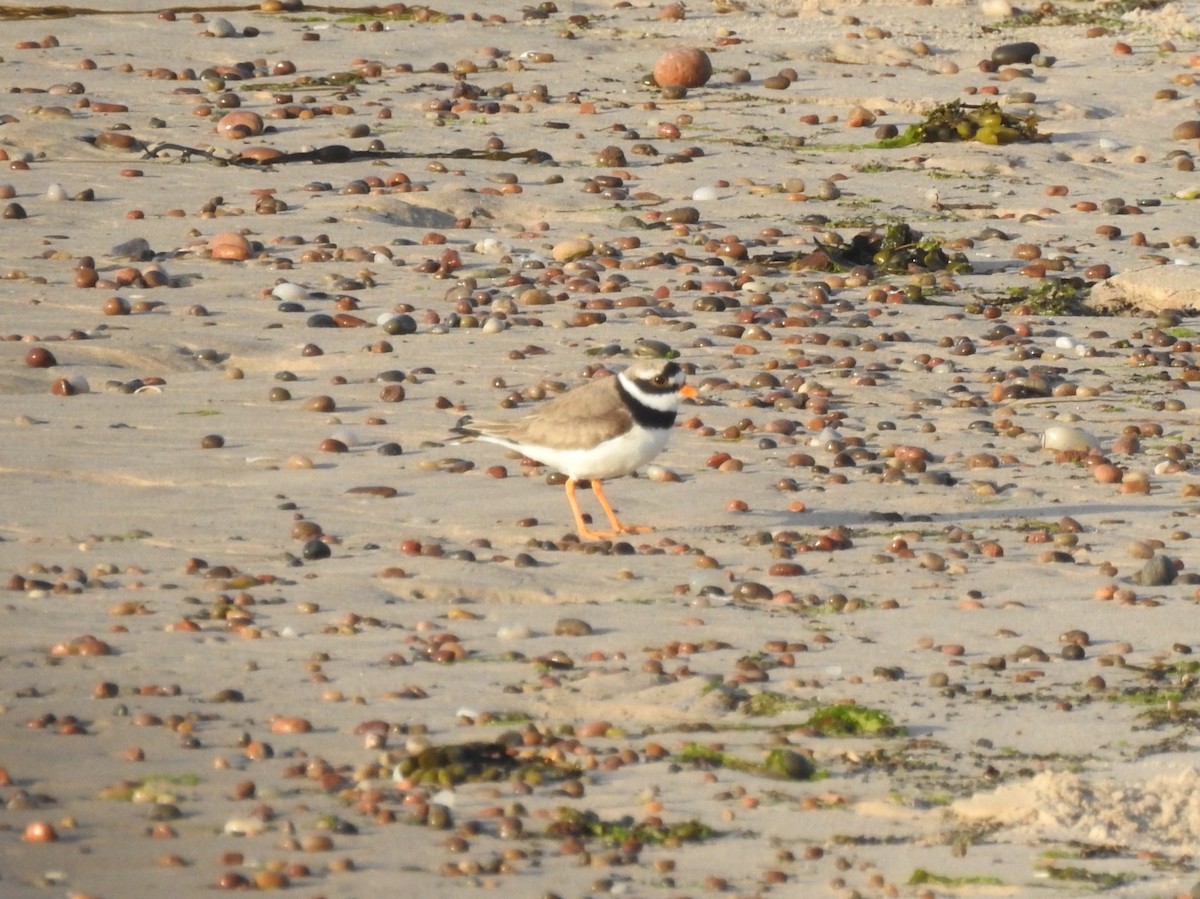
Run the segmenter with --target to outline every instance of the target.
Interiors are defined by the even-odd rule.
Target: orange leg
[[[602,539],[603,535],[597,533],[591,530],[585,521],[576,496],[576,479],[568,478],[565,483],[567,499],[572,511],[578,534],[582,540],[595,540]]]
[[[622,534],[646,533],[653,529],[647,526],[627,525],[621,523],[603,491],[601,480],[590,480],[591,488],[614,529],[610,532],[600,532],[592,530],[585,522],[576,497],[576,480],[569,477],[566,483],[567,498],[572,511],[580,538],[584,540],[596,540],[609,538]]]

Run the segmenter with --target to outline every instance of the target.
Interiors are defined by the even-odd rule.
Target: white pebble
[[[489,237],[477,243],[475,249],[478,253],[490,255],[501,255],[509,251],[501,241],[493,237]]]
[[[836,430],[827,427],[810,439],[809,443],[813,446],[821,446],[832,441],[839,441],[842,437]]]
[[[353,447],[361,444],[361,439],[357,433],[348,429],[340,429],[333,432],[331,436],[334,439],[339,440],[348,447]]]
[[[692,201],[713,201],[718,199],[718,193],[715,187],[709,186],[703,186],[698,188],[692,193]]]
[[[1055,344],[1056,348],[1063,349],[1074,349],[1077,345],[1077,341],[1072,337],[1065,335],[1056,338]]]
[[[980,9],[983,14],[990,18],[1006,18],[1011,17],[1014,13],[1014,6],[1006,0],[981,0],[980,5]]]
[[[660,483],[674,482],[679,480],[678,476],[670,469],[664,466],[657,464],[649,464],[643,469],[643,473],[647,479],[653,482]]]
[[[516,640],[527,639],[532,636],[532,630],[526,624],[510,624],[501,626],[497,631],[497,638],[503,640]]]
[[[265,824],[260,820],[256,818],[233,818],[228,820],[224,826],[224,834],[234,836],[257,836],[262,833],[265,828]]]
[[[51,183],[48,187],[46,193],[46,199],[57,202],[66,200],[68,196],[65,188],[60,183]]]
[[[1080,428],[1064,426],[1053,426],[1046,429],[1042,436],[1041,444],[1044,448],[1062,451],[1072,451],[1085,452],[1089,450],[1099,448],[1099,441],[1091,434]]]
[[[282,282],[274,287],[271,292],[272,295],[281,300],[288,301],[297,301],[308,299],[310,295],[308,290],[298,285],[288,282]]]

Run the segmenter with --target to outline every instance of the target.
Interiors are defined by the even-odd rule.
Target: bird
[[[604,480],[627,475],[657,456],[664,448],[683,399],[696,397],[696,389],[685,383],[685,371],[676,361],[659,359],[637,361],[613,376],[594,380],[566,392],[523,417],[506,421],[474,422],[467,416],[453,431],[459,438],[485,441],[514,450],[567,476],[565,490],[579,537],[585,541],[609,539],[619,535],[649,532],[651,527],[621,523],[601,487]],[[587,481],[610,522],[612,531],[595,531],[585,520],[575,493],[580,481]]]

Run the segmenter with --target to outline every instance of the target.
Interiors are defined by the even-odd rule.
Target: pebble
[[[562,618],[556,622],[553,629],[553,633],[557,636],[589,636],[593,634],[592,626],[582,619],[576,618]]]
[[[265,124],[261,115],[253,111],[240,109],[223,115],[218,122],[216,128],[218,135],[229,140],[242,140],[262,134],[265,128]]]
[[[1177,570],[1172,560],[1162,555],[1154,555],[1133,576],[1133,581],[1142,586],[1164,586],[1173,583],[1177,575]]]
[[[34,347],[25,354],[24,361],[25,365],[32,368],[47,368],[52,367],[58,364],[57,360],[53,353],[44,347]]]
[[[290,282],[284,281],[274,286],[271,291],[271,295],[282,300],[292,302],[300,302],[308,300],[311,295],[310,291],[301,286]]]
[[[595,247],[591,240],[584,238],[573,238],[558,242],[552,249],[552,257],[560,263],[564,263],[591,256],[595,251]]]
[[[47,843],[59,841],[59,834],[51,823],[44,821],[32,821],[25,825],[21,838],[24,843]]]
[[[1052,426],[1044,431],[1041,440],[1041,444],[1044,448],[1059,451],[1086,452],[1095,449],[1099,449],[1100,443],[1093,435],[1081,428],[1065,426]]]
[[[992,51],[991,58],[992,62],[999,66],[1026,63],[1030,63],[1034,57],[1042,51],[1036,42],[1026,41],[1021,41],[998,46]]]
[[[236,28],[228,20],[218,17],[210,21],[205,29],[205,34],[212,37],[221,38],[228,38],[236,36],[238,33]]]
[[[1015,15],[1017,9],[1007,0],[980,0],[979,6],[981,11],[986,17],[996,19],[1009,18]]]
[[[529,626],[524,624],[515,623],[504,625],[498,628],[496,634],[497,638],[506,641],[512,641],[528,639],[533,636],[533,631]]]
[[[773,592],[767,587],[761,583],[748,581],[737,584],[732,591],[733,598],[742,600],[753,601],[758,601],[769,600],[773,598]]]
[[[1190,141],[1200,139],[1200,120],[1187,120],[1176,125],[1172,130],[1172,139],[1176,141]]]
[[[114,259],[130,259],[136,261],[142,261],[153,257],[154,253],[148,240],[143,237],[135,237],[114,246],[109,250],[108,255]]]
[[[707,53],[697,48],[674,48],[661,55],[654,65],[653,76],[655,83],[662,88],[695,88],[707,84],[713,73],[712,63]]]

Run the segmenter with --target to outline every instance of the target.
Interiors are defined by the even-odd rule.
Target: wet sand
[[[1179,896],[1199,880],[1193,647],[1194,380],[1195,149],[1196,89],[1195,14],[1181,5],[1124,14],[1096,4],[1032,22],[960,4],[702,4],[683,11],[601,4],[369,13],[347,7],[159,13],[158,4],[127,2],[122,13],[0,19],[5,74],[0,369],[0,566],[8,586],[0,612],[0,894],[132,897],[258,887],[307,896],[446,895],[480,888],[508,896],[1022,895],[1048,884],[1067,895]],[[448,442],[461,416],[512,417],[605,368],[674,352],[701,393],[650,470],[608,486],[622,517],[657,529],[615,544],[579,545],[559,482],[493,446]],[[884,125],[904,129],[953,99],[1034,117],[1041,142],[878,145]],[[805,264],[901,225],[966,266],[822,270]],[[676,99],[642,80],[674,46],[705,48],[714,76]],[[1038,61],[985,71],[995,48],[1035,40]],[[262,115],[265,133],[239,140],[217,130],[230,110]],[[289,154],[272,166],[239,165],[255,147]],[[338,162],[300,161],[296,153],[347,146]],[[39,347],[58,364],[26,364]]]

